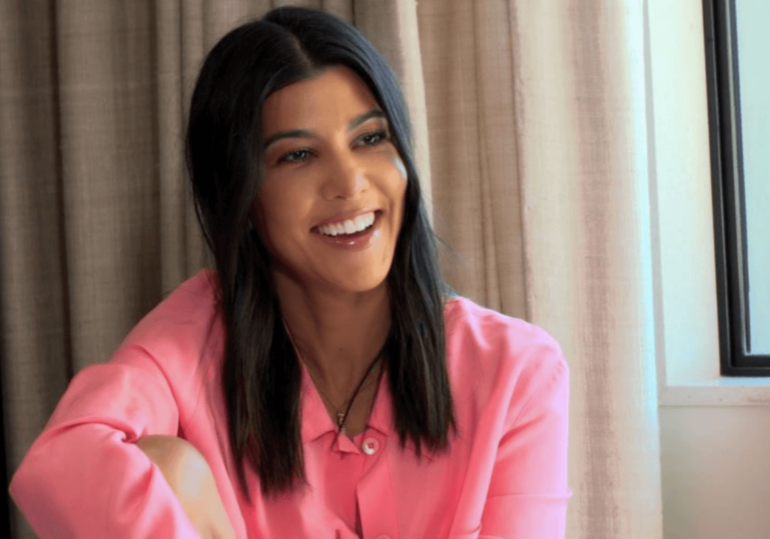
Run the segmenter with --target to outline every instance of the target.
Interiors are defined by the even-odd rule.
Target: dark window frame
[[[750,353],[750,319],[748,289],[748,267],[744,187],[738,54],[735,17],[735,0],[703,0],[704,26],[713,202],[721,372],[722,376],[770,376],[770,355]]]

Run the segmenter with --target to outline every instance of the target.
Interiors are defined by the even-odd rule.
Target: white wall
[[[766,539],[770,536],[770,410],[765,407],[733,406],[696,406],[692,407],[661,407],[660,414],[664,532],[664,539]]]
[[[665,539],[770,539],[770,379],[720,378],[719,364],[706,98],[702,14],[702,0],[647,0],[649,29],[648,123],[651,143],[651,204],[655,291],[664,531]]]

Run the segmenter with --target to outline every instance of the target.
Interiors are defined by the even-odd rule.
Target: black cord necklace
[[[345,433],[345,423],[353,404],[359,392],[379,361],[381,354],[378,354],[375,358],[364,376],[359,383],[349,399],[344,413],[337,411],[335,406],[335,410],[337,417],[337,425],[340,433]],[[315,386],[319,387],[317,382]]]
[[[338,434],[345,434],[345,423],[355,400],[366,381],[379,363],[385,345],[377,354],[364,375],[347,401],[344,412],[340,412],[333,402],[323,390],[313,374],[308,367],[308,371],[319,393],[328,404],[334,409],[337,420]],[[284,326],[294,347],[300,361],[305,364],[307,369],[307,364],[304,360],[301,353],[295,343],[292,335],[284,319]]]

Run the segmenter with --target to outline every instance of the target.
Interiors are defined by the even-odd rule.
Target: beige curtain
[[[444,254],[449,278],[462,293],[513,316],[524,317],[550,331],[562,345],[571,368],[570,484],[575,494],[569,507],[567,537],[571,539],[662,538],[659,442],[653,323],[647,160],[647,140],[644,53],[644,3],[633,0],[547,0],[529,1],[419,0],[418,15],[427,101],[436,227],[457,250]]]
[[[10,0],[0,2],[0,354],[8,472],[12,473],[43,426],[74,372],[89,364],[105,360],[134,323],[178,283],[206,263],[190,203],[182,157],[185,108],[202,55],[227,29],[280,3],[320,7],[356,24],[381,48],[403,80],[416,130],[418,164],[439,234],[451,246],[441,252],[447,278],[459,292],[483,304],[544,326],[560,340],[571,365],[572,389],[569,538],[661,538],[660,479],[646,210],[646,143],[642,3],[631,0],[419,0],[322,0],[289,3],[264,0],[137,0],[133,2]],[[34,537],[15,508],[12,513],[12,537]]]

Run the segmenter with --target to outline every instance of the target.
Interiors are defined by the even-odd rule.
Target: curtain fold
[[[573,490],[567,538],[661,538],[660,476],[648,222],[642,4],[633,0],[578,1],[376,0],[139,0],[132,2],[27,2],[0,2],[0,365],[9,477],[43,426],[74,373],[89,364],[106,360],[130,328],[171,289],[206,263],[187,184],[183,148],[187,104],[205,52],[230,28],[277,5],[302,5],[330,11],[357,25],[383,52],[403,82],[414,127],[416,161],[438,234],[450,245],[441,252],[444,274],[459,292],[487,306],[543,326],[561,342],[572,371],[570,483]],[[35,537],[13,508],[12,538]]]
[[[418,5],[421,50],[425,80],[436,231],[451,246],[442,253],[442,267],[448,280],[456,290],[489,307],[520,318],[527,318],[524,266],[524,247],[521,234],[521,205],[514,109],[513,57],[516,52],[513,42],[509,3],[491,2],[423,0]]]
[[[67,307],[68,295],[66,268],[67,264],[61,225],[64,220],[62,205],[61,161],[59,152],[58,89],[56,62],[56,28],[53,6],[39,2],[26,4],[3,2],[0,6],[0,367],[2,371],[2,396],[8,476],[14,471],[21,453],[29,446],[48,418],[71,374],[70,336]],[[13,507],[10,518],[17,516]]]
[[[547,329],[560,341],[572,372],[570,482],[574,492],[568,522],[568,538],[662,538],[659,445],[652,304],[647,182],[646,107],[643,48],[643,3],[631,0],[589,2],[556,0],[497,2],[420,0],[418,11],[428,110],[436,229],[456,250],[444,253],[443,261],[449,281],[463,294],[512,316],[523,317]]]
[[[591,2],[571,1],[518,2],[513,13],[518,61],[516,65],[517,129],[524,214],[523,234],[526,245],[527,300],[531,320],[552,332],[562,344],[570,363],[572,381],[570,452],[570,479],[574,494],[568,521],[569,538],[662,538],[659,441],[649,229],[643,3],[630,0]]]

